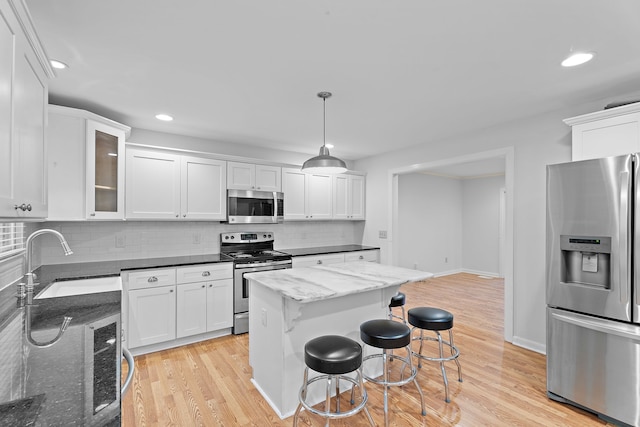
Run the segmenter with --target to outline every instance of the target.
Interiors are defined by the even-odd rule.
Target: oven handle
[[[245,273],[256,272],[262,272],[278,270],[287,269],[291,268],[291,264],[287,265],[272,265],[273,268],[266,268],[260,269],[256,271],[243,271],[241,279],[242,281],[242,295],[244,299],[249,298],[248,291],[248,280],[244,276]]]
[[[290,265],[292,264],[291,260],[287,260],[283,261],[272,261],[257,263],[239,264],[235,264],[235,268],[238,269],[250,269],[256,267],[267,267],[274,266],[274,267],[286,265]]]

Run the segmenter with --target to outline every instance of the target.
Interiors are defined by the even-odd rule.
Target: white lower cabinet
[[[293,257],[292,262],[292,268],[301,267],[308,267],[320,265],[326,265],[344,262],[344,253],[334,253],[332,254],[318,255],[295,257]]]
[[[179,338],[206,332],[207,328],[207,297],[206,299],[207,288],[205,283],[191,283],[177,286],[177,301],[176,336]]]
[[[346,252],[340,252],[327,254],[293,257],[292,262],[292,268],[303,267],[309,267],[321,265],[328,265],[337,263],[357,261],[379,262],[379,250],[369,250]]]
[[[174,340],[176,336],[176,298],[175,285],[132,290],[128,292],[128,342],[128,348],[134,348]]]
[[[362,251],[358,251],[350,252],[345,253],[344,258],[345,258],[345,262],[358,261],[379,262],[379,250],[366,250]]]
[[[123,275],[123,284],[128,297],[125,302],[127,317],[125,321],[127,346],[135,354],[142,354],[228,334],[233,324],[233,263],[216,263],[182,267],[128,272]]]
[[[216,280],[208,283],[206,296],[207,302],[207,330],[211,331],[225,328],[229,328],[233,326],[233,279],[228,279]]]

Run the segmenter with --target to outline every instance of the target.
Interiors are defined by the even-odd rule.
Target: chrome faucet
[[[28,342],[37,347],[44,348],[54,345],[62,336],[70,324],[73,317],[65,316],[57,334],[52,340],[43,343],[35,341],[31,335],[31,327],[32,307],[34,284],[34,275],[32,269],[32,242],[38,236],[44,234],[53,234],[58,238],[66,256],[73,253],[70,248],[64,237],[60,232],[50,229],[40,229],[29,235],[26,241],[25,247],[26,264],[24,277],[27,283],[19,283],[18,296],[20,303],[26,308],[25,319],[25,334]],[[26,305],[24,300],[26,296]]]
[[[43,234],[53,234],[58,238],[66,256],[67,256],[73,253],[63,235],[58,231],[50,229],[40,229],[28,236],[25,246],[26,265],[24,277],[26,280],[26,284],[20,282],[18,290],[18,297],[21,298],[32,296],[34,285],[34,275],[32,269],[32,243],[35,238]]]

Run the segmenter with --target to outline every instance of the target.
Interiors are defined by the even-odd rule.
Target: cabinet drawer
[[[146,270],[136,271],[128,273],[128,289],[139,289],[171,285],[176,284],[176,275],[174,267],[168,269]]]
[[[233,277],[233,267],[232,263],[218,263],[214,264],[207,264],[190,267],[177,268],[177,283],[186,283],[206,281],[231,278]]]
[[[318,255],[310,256],[294,257],[292,261],[292,268],[303,267],[310,267],[320,265],[326,265],[338,263],[343,263],[345,259],[343,253],[336,253],[332,254]]]
[[[365,250],[367,251],[362,251],[350,252],[345,254],[345,262],[357,261],[361,261],[378,262],[378,250]]]

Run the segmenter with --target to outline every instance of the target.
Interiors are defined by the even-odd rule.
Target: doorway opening
[[[399,266],[401,248],[399,220],[399,181],[400,176],[425,171],[431,171],[431,173],[454,168],[467,168],[471,165],[500,165],[504,174],[504,189],[499,196],[501,200],[500,217],[500,237],[499,260],[499,272],[504,278],[504,339],[511,343],[513,339],[513,216],[514,172],[514,153],[513,146],[501,149],[481,152],[468,155],[441,160],[410,165],[390,170],[388,175],[389,189],[389,217],[388,255],[390,264]]]

